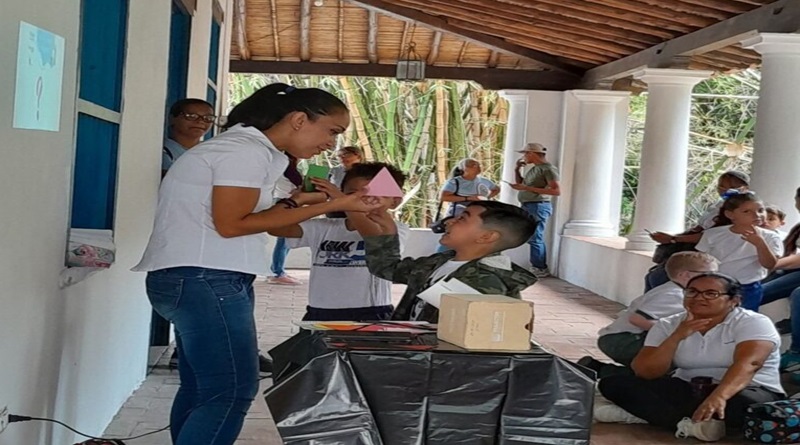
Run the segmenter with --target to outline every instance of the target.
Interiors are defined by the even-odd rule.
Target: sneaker
[[[603,397],[603,398],[596,397],[595,404],[593,410],[593,420],[602,423],[614,423],[637,424],[646,424],[646,421],[631,414]]]
[[[791,319],[784,319],[775,323],[775,327],[776,329],[780,335],[791,334],[792,332]]]
[[[800,352],[796,352],[788,350],[781,355],[779,370],[782,372],[791,372],[800,371]]]
[[[270,377],[273,372],[273,363],[271,359],[263,355],[259,354],[259,370],[261,377]]]
[[[675,435],[678,438],[689,438],[693,437],[703,441],[710,442],[717,441],[725,436],[725,423],[720,420],[712,420],[697,422],[692,421],[692,419],[686,417],[677,424],[677,429]]]
[[[535,267],[531,267],[531,272],[538,278],[544,278],[549,277],[551,276],[547,267],[542,269]]]
[[[267,278],[267,282],[271,284],[284,285],[298,285],[302,284],[302,282],[292,277],[287,275],[281,276],[275,276]]]

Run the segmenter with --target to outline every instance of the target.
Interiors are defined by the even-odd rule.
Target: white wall
[[[0,194],[0,245],[3,251],[0,261],[0,358],[0,407],[7,405],[12,413],[56,418],[89,433],[99,434],[145,375],[151,310],[144,291],[144,275],[128,271],[140,258],[151,230],[159,183],[164,101],[166,92],[171,1],[167,0],[130,1],[115,221],[116,262],[112,267],[62,291],[58,286],[64,263],[69,216],[74,152],[80,3],[69,0],[29,0],[25,2],[3,2],[0,18],[0,133],[0,184],[4,193]],[[17,41],[20,19],[64,36],[66,43],[60,131],[54,132],[11,129]],[[0,437],[0,445],[49,445],[73,443],[78,439],[62,428],[34,422],[11,425]],[[205,97],[208,51],[208,42],[202,51],[193,50],[189,79],[202,79],[201,97]],[[211,0],[200,0],[197,16],[208,25],[197,25],[198,29],[210,28]],[[229,40],[230,31],[223,26],[222,41]],[[226,79],[227,64],[221,64],[221,80]],[[222,8],[229,10],[230,0],[225,0]],[[189,83],[199,89],[199,82]]]

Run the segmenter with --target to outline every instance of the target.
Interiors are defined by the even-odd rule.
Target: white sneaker
[[[551,276],[548,269],[546,268],[542,269],[535,267],[531,266],[531,272],[533,273],[535,277],[540,278],[546,278]]]
[[[675,434],[676,438],[688,438],[693,437],[703,441],[710,442],[717,441],[725,436],[725,425],[724,421],[718,420],[713,420],[697,422],[693,422],[690,418],[686,417],[677,424],[677,430]]]
[[[593,418],[596,422],[605,423],[647,424],[647,422],[629,413],[622,408],[614,404],[603,397],[602,399],[596,397],[593,412]]]

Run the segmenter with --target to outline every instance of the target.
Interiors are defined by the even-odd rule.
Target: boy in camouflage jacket
[[[438,323],[438,309],[416,296],[440,279],[455,278],[484,294],[500,294],[520,299],[520,291],[535,283],[537,279],[532,273],[515,264],[500,252],[519,246],[527,241],[535,229],[535,223],[528,214],[518,207],[494,201],[476,201],[471,203],[463,213],[447,222],[447,229],[440,242],[451,250],[420,258],[400,258],[399,243],[395,222],[387,212],[381,212],[368,215],[379,229],[368,234],[364,234],[367,266],[374,275],[395,283],[408,284],[407,289],[392,316],[393,320],[416,320]]]

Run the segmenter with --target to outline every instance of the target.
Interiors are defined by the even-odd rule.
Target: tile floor
[[[542,280],[524,293],[524,298],[535,302],[535,322],[534,337],[537,342],[564,358],[575,360],[585,355],[591,355],[597,358],[605,358],[595,345],[596,331],[610,322],[611,317],[621,309],[621,305],[602,298],[586,290],[554,278]],[[179,381],[176,373],[163,368],[156,368],[125,404],[106,431],[106,436],[127,437],[155,431],[168,423],[169,409]],[[264,352],[294,334],[298,329],[290,322],[302,318],[307,299],[308,271],[291,271],[292,275],[302,280],[305,285],[297,286],[268,285],[263,279],[257,280],[256,289],[257,301],[255,314],[259,332],[259,345]],[[678,440],[669,432],[642,425],[597,424],[593,427],[591,445],[615,445],[700,443],[694,440]],[[278,445],[282,443],[263,398],[257,397],[248,415],[236,445]],[[129,445],[170,445],[169,433],[165,431],[125,442]],[[392,289],[396,302],[402,294],[403,287],[397,285]],[[743,444],[745,440],[725,440],[718,444]],[[168,361],[169,353],[160,360],[162,365]],[[270,380],[264,380],[262,388],[270,386]]]

